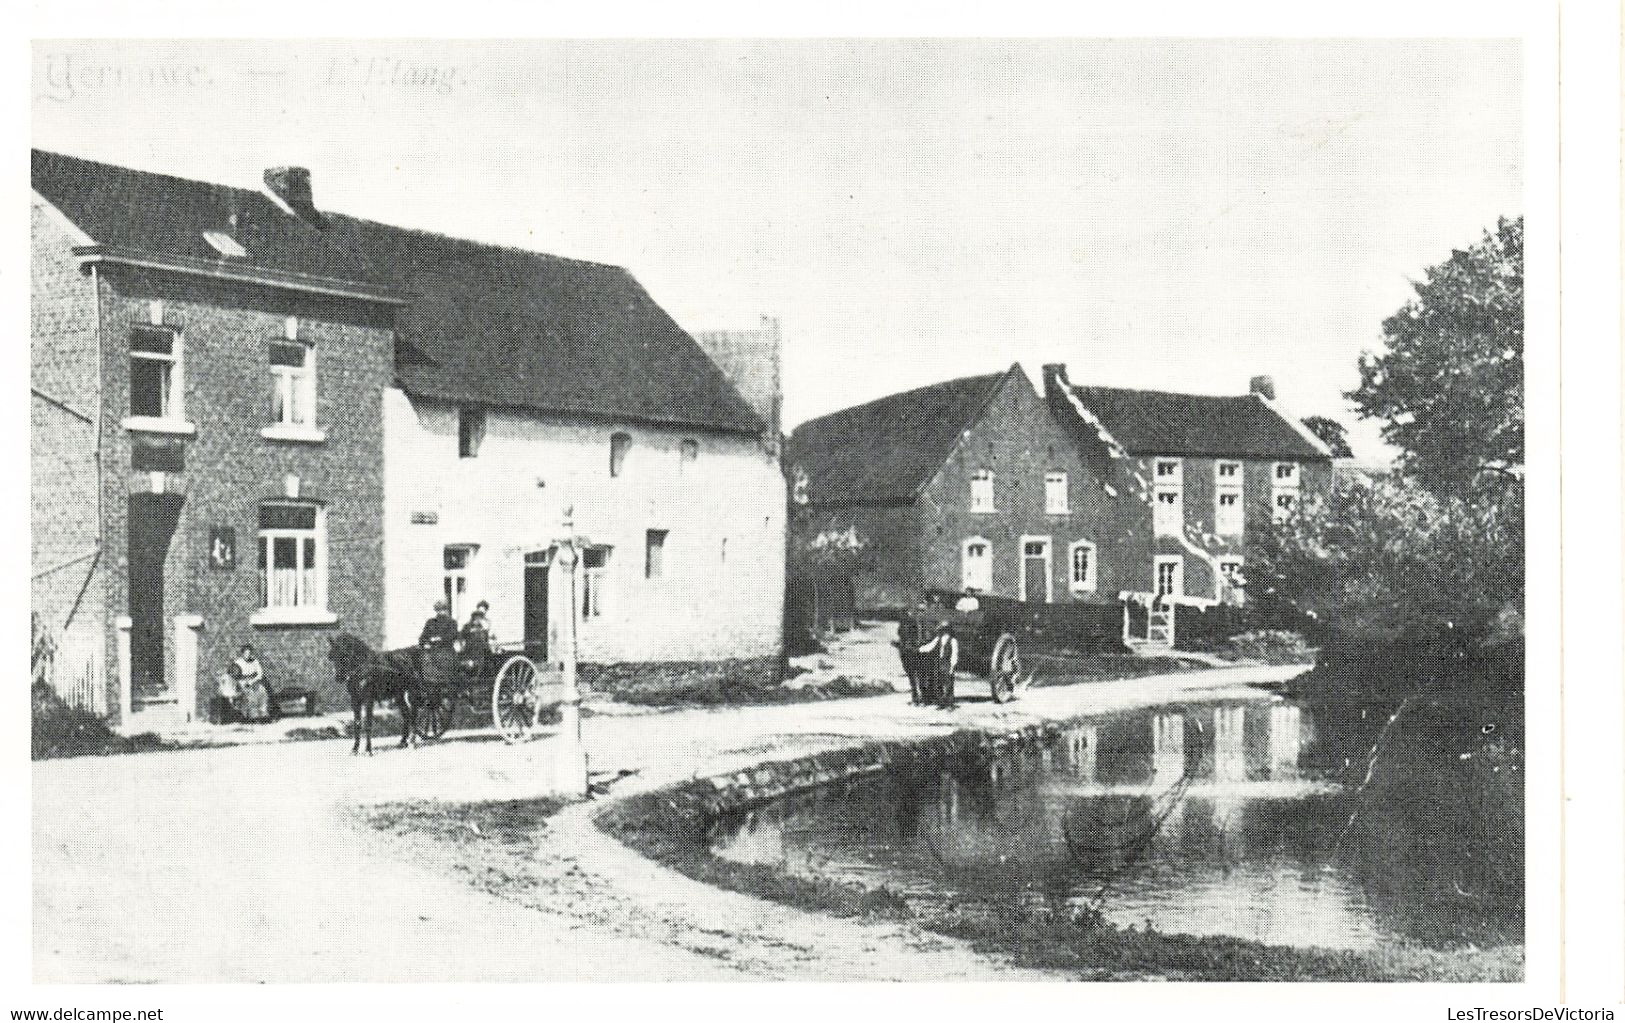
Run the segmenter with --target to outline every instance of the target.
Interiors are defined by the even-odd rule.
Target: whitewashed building
[[[398,318],[394,385],[384,397],[384,484],[385,644],[393,648],[414,643],[435,599],[446,596],[460,622],[484,599],[498,643],[522,642],[535,656],[558,659],[562,616],[572,604],[566,574],[553,568],[556,545],[567,526],[585,546],[578,585],[578,651],[588,680],[605,670],[693,670],[696,663],[728,663],[730,672],[776,672],[781,645],[786,501],[776,432],[778,345],[755,346],[756,357],[732,359],[733,382],[624,269],[331,216],[325,226],[415,297]],[[765,395],[760,414],[740,393]]]

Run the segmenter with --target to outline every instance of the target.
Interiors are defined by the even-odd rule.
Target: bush
[[[31,757],[35,760],[77,756],[118,754],[161,747],[158,737],[149,733],[131,737],[120,736],[111,729],[102,718],[90,711],[67,705],[46,683],[35,683],[32,688]]]

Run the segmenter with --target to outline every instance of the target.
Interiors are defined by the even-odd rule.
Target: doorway
[[[546,660],[548,650],[548,624],[549,568],[546,552],[526,554],[524,568],[523,618],[523,638],[525,653],[534,659]]]
[[[157,704],[175,703],[174,683],[166,671],[164,565],[177,525],[183,499],[179,494],[145,494],[130,495],[128,515],[128,610],[131,623],[130,637],[131,712]]]
[[[1022,564],[1021,597],[1022,601],[1049,603],[1052,599],[1052,588],[1050,542],[1049,537],[1023,537],[1022,542]]]

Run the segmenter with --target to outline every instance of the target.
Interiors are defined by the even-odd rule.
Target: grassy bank
[[[1116,927],[1091,914],[991,901],[971,906],[915,911],[894,892],[826,879],[791,876],[769,866],[723,861],[708,854],[707,834],[715,813],[713,788],[704,782],[694,782],[616,803],[598,817],[599,826],[630,847],[698,881],[813,911],[853,917],[910,918],[922,928],[970,942],[977,950],[1007,958],[1018,965],[1066,972],[1081,980],[1128,980],[1146,978],[1203,981],[1517,981],[1523,977],[1521,948],[1441,952],[1407,946],[1360,952],[1287,948],[1234,938],[1165,934],[1149,929]]]

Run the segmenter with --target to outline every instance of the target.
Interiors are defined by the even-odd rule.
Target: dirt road
[[[460,848],[377,831],[362,822],[372,808],[425,801],[473,802],[528,798],[546,774],[547,740],[512,748],[476,733],[412,751],[386,749],[371,759],[350,757],[344,740],[41,762],[33,765],[34,975],[37,982],[228,982],[801,979],[1037,979],[950,941],[898,923],[832,919],[710,888],[651,863],[599,832],[590,821],[603,802],[574,805],[540,824],[543,853],[520,877],[492,875],[478,836]],[[1224,691],[1303,670],[1260,666],[1032,691],[1014,705],[970,704],[953,714],[909,706],[904,695],[788,706],[599,716],[586,721],[586,737],[593,770],[637,772],[616,786],[615,795],[871,738],[925,736],[964,727],[1001,728]]]

